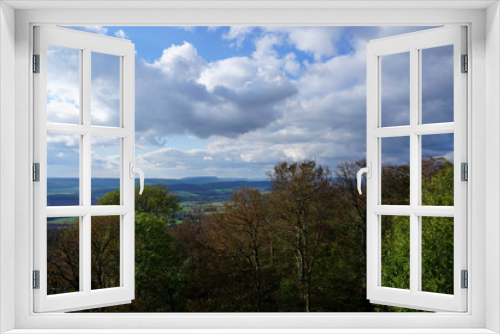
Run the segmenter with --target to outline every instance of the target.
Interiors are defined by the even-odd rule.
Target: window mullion
[[[80,248],[82,253],[81,262],[82,274],[80,280],[83,281],[83,291],[89,293],[91,290],[91,218],[90,211],[83,216],[81,229],[82,233]],[[81,167],[82,175],[81,179],[82,185],[81,189],[84,207],[90,209],[91,203],[91,135],[89,131],[83,135],[82,141],[81,158]],[[82,83],[81,87],[82,105],[82,123],[84,127],[90,128],[91,77],[91,51],[88,47],[83,50]]]
[[[419,123],[419,57],[418,50],[413,47],[410,51],[410,127],[412,130],[410,134],[410,206],[411,210],[410,219],[410,290],[413,294],[419,290],[420,274],[420,267],[421,257],[419,239],[420,241],[419,224],[420,217],[415,214],[414,210],[420,201],[419,162],[420,158],[419,156],[420,148],[419,137],[414,131]]]

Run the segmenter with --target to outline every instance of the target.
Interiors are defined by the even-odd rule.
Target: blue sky
[[[369,40],[424,29],[428,27],[71,27],[75,29],[129,39],[136,45],[136,164],[145,171],[146,177],[173,178],[208,175],[257,179],[266,179],[266,173],[276,162],[313,159],[333,169],[342,161],[364,159],[366,147],[366,45]],[[54,52],[49,61],[49,121],[73,123],[78,112],[78,59],[69,51]],[[423,74],[427,84],[423,93],[425,110],[424,122],[448,121],[452,106],[453,86],[437,68],[445,69],[450,50],[441,49],[425,55]],[[92,123],[100,125],[114,125],[117,121],[116,59],[111,56],[93,54],[92,83]],[[388,120],[405,119],[407,63],[403,60],[386,62],[382,95],[390,102],[383,115]],[[60,136],[49,140],[48,159],[56,176],[78,176],[74,168],[63,168],[66,160],[73,159],[77,148],[73,139]],[[105,146],[112,141],[97,138],[92,152],[96,167],[93,176],[114,176],[119,159]],[[435,138],[426,140],[424,155],[450,156],[452,141]],[[385,150],[391,150],[394,162],[402,161],[404,150],[396,142]],[[54,64],[68,63],[64,69],[51,71],[51,58]]]

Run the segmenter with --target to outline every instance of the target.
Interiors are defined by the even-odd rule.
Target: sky
[[[247,179],[266,179],[266,173],[278,162],[312,159],[333,169],[341,162],[363,159],[366,153],[366,45],[370,40],[430,28],[426,27],[252,27],[93,27],[72,27],[70,28],[132,40],[136,50],[136,165],[145,171],[146,178],[179,178],[197,176],[212,176]],[[79,123],[79,55],[77,50],[51,46],[48,50],[48,122]],[[453,104],[452,47],[446,46],[422,51],[422,122],[428,123],[453,121]],[[119,122],[119,57],[92,53],[91,121],[93,125],[117,126]],[[382,57],[382,126],[408,125],[409,120],[409,59],[407,53]],[[78,140],[77,136],[51,135],[48,139],[48,176],[78,176]],[[92,138],[92,177],[115,177],[119,168],[119,142],[110,138]],[[422,138],[423,155],[453,158],[453,135],[435,135]],[[385,139],[382,145],[382,160],[388,163],[408,163],[408,138]]]

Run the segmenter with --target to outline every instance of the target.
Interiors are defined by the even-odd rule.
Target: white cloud
[[[331,57],[337,54],[336,42],[340,39],[342,35],[343,27],[266,27],[266,31],[278,32],[286,34],[288,43],[294,46],[299,50],[312,54],[316,61],[320,61],[322,57]]]
[[[151,64],[143,63],[147,66],[159,70],[169,77],[168,80],[189,81],[197,78],[201,70],[206,66],[206,62],[202,58],[198,56],[196,48],[192,44],[185,42],[181,45],[171,45],[168,49],[164,49],[162,56]]]
[[[52,148],[61,148],[78,149],[79,147],[79,136],[75,135],[68,135],[52,134],[48,134],[47,137],[47,145],[51,147]]]
[[[80,91],[79,87],[80,83],[80,55],[78,50],[49,45],[47,48],[47,93],[48,97],[47,110],[47,120],[50,122],[69,123],[78,124],[80,117],[79,118]]]
[[[82,26],[83,30],[93,33],[95,33],[105,35],[108,33],[108,29],[106,27],[100,26]]]
[[[247,26],[231,26],[226,34],[223,35],[223,38],[229,40],[235,40],[235,45],[239,47],[240,47],[247,36],[248,35],[255,29],[255,27]]]
[[[281,45],[281,40],[279,36],[274,34],[267,34],[256,40],[255,45],[255,50],[252,55],[253,59],[263,65],[260,66],[271,66],[276,68],[280,67],[281,61],[278,52],[274,47]]]
[[[281,58],[276,48],[283,40],[283,36],[267,32],[264,37],[256,41],[256,49],[251,57],[234,57],[206,64],[200,74],[197,83],[205,87],[210,96],[247,106],[258,102],[271,101],[274,109],[267,108],[246,118],[245,114],[217,105],[219,109],[209,110],[211,118],[232,129],[237,129],[237,123],[227,121],[233,117],[252,123],[261,118],[267,119],[260,126],[239,131],[237,136],[232,136],[225,130],[214,131],[205,150],[187,151],[161,149],[143,156],[141,162],[149,173],[166,177],[182,176],[189,172],[195,175],[204,175],[215,170],[221,175],[233,175],[248,167],[246,177],[265,178],[265,173],[279,160],[295,161],[305,159],[315,159],[320,163],[334,166],[340,161],[363,157],[365,152],[366,109],[365,104],[365,50],[317,62],[301,69],[294,53],[289,52]],[[283,98],[272,101],[280,91],[280,87],[293,87],[293,94],[282,94]],[[301,75],[292,81],[284,74]],[[193,132],[195,123],[185,128]],[[210,127],[212,122],[206,122],[204,128]],[[190,105],[199,105],[193,101]]]
[[[128,38],[127,34],[124,32],[125,31],[121,29],[117,31],[116,30],[115,35],[116,37],[124,39]]]
[[[284,64],[283,69],[288,73],[294,76],[297,76],[300,72],[301,69],[299,64],[296,59],[296,55],[293,53],[289,53],[283,58]]]
[[[243,86],[256,75],[258,69],[250,58],[244,57],[232,57],[209,64],[199,75],[198,83],[203,84],[211,93],[216,86],[235,87],[241,87]]]
[[[202,139],[216,135],[220,135],[234,138],[241,134],[260,127],[264,127],[281,116],[280,105],[297,91],[292,83],[279,68],[252,58],[242,57],[233,57],[209,63],[197,55],[197,49],[191,44],[186,42],[181,45],[173,45],[164,51],[160,58],[150,63],[141,60],[137,62],[137,81],[141,85],[136,85],[137,93],[137,112],[148,110],[135,119],[137,123],[136,130],[142,133],[137,136],[143,144],[147,142],[161,144],[157,139],[167,135],[190,134]]]
[[[120,125],[120,59],[118,56],[96,53],[92,54],[91,101],[91,121],[92,125],[111,126],[116,127]]]
[[[195,32],[197,27],[198,26],[178,26],[177,28],[190,32]]]
[[[120,175],[121,149],[120,138],[92,136],[91,139],[91,157],[92,177],[111,177],[118,178]]]
[[[209,62],[199,55],[195,46],[186,42],[180,45],[172,45],[163,51],[162,56],[152,62],[136,59],[136,125],[138,145],[148,152],[139,155],[137,164],[144,168],[148,177],[177,177],[201,175],[240,176],[262,179],[276,162],[284,160],[293,161],[305,159],[314,159],[333,168],[341,161],[363,158],[366,150],[366,44],[368,40],[385,36],[401,29],[393,28],[353,27],[349,28],[329,27],[266,27],[260,35],[250,27],[232,27],[224,38],[240,44],[251,35],[253,39],[256,51],[245,57],[235,57]],[[186,135],[208,139],[206,148],[195,150],[168,149],[167,136]],[[66,98],[59,100],[61,110],[76,99],[72,89],[63,94]],[[293,48],[311,55],[315,59],[309,63]],[[385,89],[401,89],[395,79]],[[103,92],[110,77],[103,77],[101,88]],[[345,44],[339,54],[338,44],[341,36]],[[405,64],[395,64],[394,73],[398,73]],[[434,100],[429,105],[440,107],[442,101]],[[68,88],[62,84],[54,89],[63,91]],[[113,95],[102,93],[102,102]]]

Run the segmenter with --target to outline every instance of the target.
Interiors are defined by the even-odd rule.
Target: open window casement
[[[134,44],[126,40],[60,28],[39,26],[34,28],[33,82],[34,96],[34,251],[33,286],[35,312],[60,312],[93,308],[128,303],[134,298],[134,183],[134,138],[135,134],[134,105]],[[118,198],[113,205],[98,205],[92,192],[92,179],[106,174],[96,173],[100,169],[112,168],[119,192]],[[63,193],[62,199],[55,202],[47,199],[51,193],[62,194],[64,190],[54,190],[54,177],[67,175],[72,173],[76,184],[72,186],[77,189],[71,200],[66,201]],[[57,230],[57,224],[67,227],[64,233],[54,234],[48,230],[50,225]],[[115,142],[114,151],[105,144]],[[95,156],[96,150],[104,154],[104,158]],[[55,246],[48,251],[48,243]],[[97,78],[98,73],[108,73]]]
[[[367,47],[367,168],[361,172],[367,172],[367,297],[372,303],[435,311],[466,311],[467,292],[465,278],[467,274],[466,199],[467,182],[463,174],[467,165],[466,129],[467,86],[466,28],[455,26],[433,29],[371,41]],[[422,161],[426,158],[423,146],[431,135],[438,144],[440,138],[451,138],[453,148],[447,159],[451,161],[452,180],[442,186],[450,190],[450,203],[433,204],[423,198],[424,181]],[[400,164],[409,166],[409,187],[407,200],[395,204],[383,198],[384,176],[383,169],[395,161],[389,158],[405,155]],[[450,77],[450,119],[442,121],[437,116],[446,105],[431,108],[424,99],[423,92],[436,93],[439,89],[438,79],[444,74]],[[448,262],[449,289],[443,292],[428,284],[430,274],[437,280],[446,278],[445,268],[428,268],[434,264],[424,256],[446,257]],[[429,226],[440,229],[440,223],[451,225],[450,240],[438,240],[429,235]],[[433,62],[433,57],[426,57],[447,49],[449,53],[449,73],[437,74],[444,66]],[[450,254],[433,254],[436,243],[452,243]],[[397,83],[390,85],[387,78],[394,68],[392,76]],[[424,73],[434,73],[435,80],[429,81]],[[397,141],[407,143],[404,145],[389,145]],[[388,234],[386,229],[392,229],[400,232]],[[404,114],[403,121],[399,122],[397,118]],[[437,266],[444,261],[435,261]],[[434,114],[428,115],[429,109]]]

